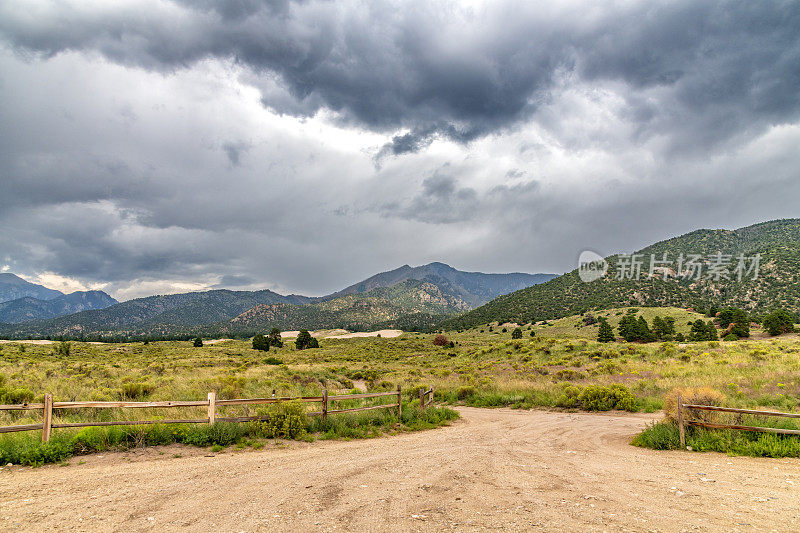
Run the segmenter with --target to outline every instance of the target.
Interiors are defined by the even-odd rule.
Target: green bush
[[[269,414],[269,419],[261,423],[261,431],[263,435],[268,438],[285,438],[289,439],[302,438],[306,434],[308,422],[304,404],[301,402],[290,401],[292,402],[282,402],[272,407]]]
[[[619,385],[604,386],[596,385],[588,385],[580,394],[578,399],[582,408],[588,411],[606,411],[614,409],[626,410],[631,412],[638,410],[637,400],[626,387]]]

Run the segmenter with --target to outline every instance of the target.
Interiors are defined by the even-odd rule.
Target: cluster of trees
[[[629,313],[621,319],[618,328],[619,334],[628,342],[653,342],[659,340],[666,341],[675,339],[675,319],[671,317],[662,318],[660,315],[653,318],[652,329],[645,318],[641,316],[637,318],[634,314]],[[608,331],[611,326],[603,327],[602,322],[600,328],[603,329],[604,338],[608,338]]]
[[[295,342],[295,345],[298,350],[301,350],[309,348],[319,348],[319,343],[317,339],[311,336],[308,330],[303,329],[299,332]]]
[[[719,340],[716,328],[712,321],[705,322],[701,319],[698,319],[691,323],[691,328],[689,336],[689,340],[693,342],[708,341]]]
[[[267,336],[260,334],[253,335],[252,344],[253,349],[263,351],[268,351],[272,347],[281,348],[283,345],[280,328],[274,327]]]

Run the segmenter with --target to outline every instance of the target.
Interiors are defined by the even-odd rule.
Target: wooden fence
[[[329,395],[325,389],[321,396],[299,397],[283,397],[240,399],[216,399],[216,392],[209,392],[207,400],[185,401],[151,401],[147,402],[111,401],[88,401],[54,402],[51,394],[45,394],[43,403],[32,403],[5,405],[0,405],[0,411],[43,410],[43,423],[0,427],[0,433],[42,430],[42,442],[49,441],[52,429],[100,426],[161,424],[192,424],[201,423],[261,421],[268,420],[268,416],[217,417],[217,406],[256,405],[274,404],[289,401],[296,401],[321,404],[321,411],[306,413],[311,416],[321,416],[324,421],[331,414],[393,408],[397,409],[398,418],[402,415],[401,387],[399,385],[395,391],[359,394]],[[123,421],[72,422],[60,423],[53,423],[53,410],[93,408],[178,408],[207,407],[207,417],[196,419],[174,419]],[[332,402],[383,397],[396,396],[396,403],[341,409],[328,409]]]
[[[740,414],[794,418],[800,419],[800,413],[788,413],[773,411],[766,411],[721,407],[705,405],[689,404],[683,404],[680,394],[677,398],[677,414],[679,430],[680,445],[683,450],[686,446],[685,439],[685,429],[687,425],[703,427],[714,429],[728,429],[745,431],[762,432],[791,435],[800,435],[800,430],[751,426],[732,424],[718,424],[707,422],[692,420],[686,420],[683,409],[694,410],[735,413]]]
[[[422,390],[419,391],[419,398],[420,408],[423,408],[429,405],[433,402],[434,392],[432,387],[426,391]]]

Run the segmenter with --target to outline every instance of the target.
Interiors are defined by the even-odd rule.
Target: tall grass
[[[713,451],[727,454],[777,458],[784,457],[800,457],[800,436],[731,430],[727,429],[715,430],[698,427],[688,427],[686,433],[686,445],[694,451]],[[668,421],[654,422],[632,440],[633,445],[660,450],[676,450],[680,448],[678,425]],[[762,427],[777,427],[785,429],[800,429],[800,424],[789,420],[756,421],[752,419],[743,421],[750,425],[758,425]]]
[[[458,418],[458,413],[450,409],[431,406],[423,410],[405,404],[402,417],[398,418],[395,410],[382,410],[330,415],[324,423],[319,417],[307,418],[288,402],[272,410],[272,414],[267,421],[242,423],[217,422],[213,425],[201,424],[193,425],[183,424],[132,426],[89,427],[78,430],[55,430],[49,443],[41,443],[39,432],[9,434],[0,437],[0,465],[9,463],[34,466],[65,461],[72,456],[110,450],[122,450],[145,446],[165,445],[175,443],[205,447],[211,446],[222,447],[238,444],[248,439],[289,438],[311,440],[315,437],[322,439],[349,439],[375,437],[389,432],[414,431],[438,427]]]

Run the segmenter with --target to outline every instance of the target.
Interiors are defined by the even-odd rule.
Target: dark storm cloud
[[[0,30],[7,40],[20,50],[51,56],[65,50],[97,51],[112,61],[154,69],[184,68],[208,57],[230,59],[276,81],[285,95],[265,90],[264,103],[282,112],[311,115],[323,107],[338,112],[342,120],[383,132],[409,128],[409,133],[397,134],[381,153],[393,155],[421,150],[436,136],[464,142],[511,127],[528,118],[565,83],[611,81],[629,85],[629,119],[640,124],[638,135],[689,135],[689,140],[674,138],[674,147],[715,144],[746,129],[760,131],[765,125],[792,121],[798,116],[800,88],[800,4],[788,1],[750,2],[664,2],[567,4],[563,7],[525,2],[500,2],[476,13],[453,4],[422,2],[407,3],[269,2],[233,0],[221,2],[142,3],[140,8],[108,6],[95,12],[55,3],[28,18],[24,4],[5,4]]]
[[[797,216],[800,130],[800,2],[487,2],[483,8],[452,2],[359,2],[223,0],[173,0],[87,4],[77,1],[37,2],[36,7],[0,0],[0,264],[25,275],[47,270],[89,282],[105,282],[121,298],[169,289],[190,290],[177,280],[208,287],[267,288],[313,294],[326,294],[384,269],[442,259],[464,269],[491,271],[561,271],[571,269],[581,248],[613,253],[701,227],[735,227],[773,218]]]

